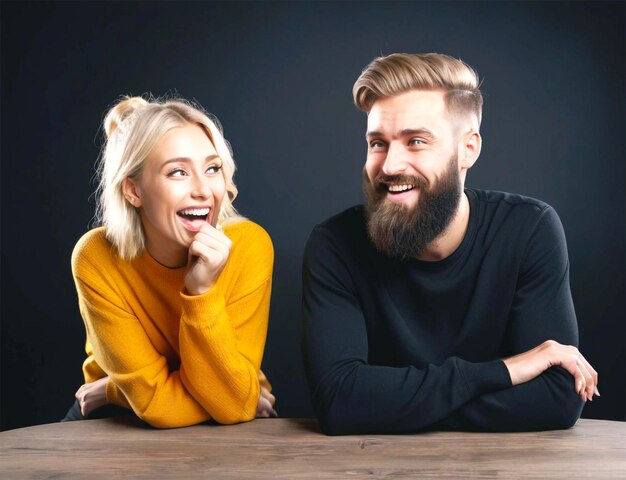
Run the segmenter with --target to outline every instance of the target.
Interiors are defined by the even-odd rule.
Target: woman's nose
[[[203,176],[197,176],[194,180],[191,195],[195,198],[206,198],[210,196],[212,192],[210,186],[210,180]]]

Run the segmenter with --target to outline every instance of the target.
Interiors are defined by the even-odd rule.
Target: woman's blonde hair
[[[232,179],[236,169],[230,146],[223,136],[221,126],[216,117],[206,112],[198,105],[180,98],[161,100],[125,96],[110,109],[103,122],[106,139],[100,158],[97,171],[99,179],[97,192],[96,224],[105,226],[107,237],[116,248],[119,256],[126,260],[130,260],[142,252],[145,246],[145,237],[138,209],[131,205],[124,196],[123,183],[126,178],[136,178],[141,174],[144,162],[160,138],[170,129],[188,124],[196,124],[203,128],[222,161],[222,172],[225,182],[226,194],[223,198],[217,222],[223,222],[227,219],[239,216],[232,203],[237,195],[237,189]]]
[[[447,55],[434,53],[414,54],[397,53],[374,59],[361,74],[353,86],[353,98],[356,106],[367,113],[377,99],[398,95],[413,90],[443,90],[448,112],[459,115],[475,115],[479,126],[481,121],[483,100],[479,87],[479,79],[477,74],[471,67],[460,60]]]

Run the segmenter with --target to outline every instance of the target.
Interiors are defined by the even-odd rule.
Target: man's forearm
[[[310,385],[317,385],[312,393],[312,401],[324,433],[332,435],[367,433],[404,433],[422,430],[445,418],[470,400],[486,393],[511,386],[506,368],[501,361],[481,363],[470,363],[454,357],[448,359],[439,366],[431,365],[422,370],[412,367],[398,368],[367,365],[363,362],[347,362],[320,377],[320,381]],[[311,381],[317,376],[317,372],[308,371]]]
[[[580,416],[584,403],[574,388],[572,376],[561,367],[552,367],[531,381],[498,391],[483,395],[467,403],[437,425],[437,427],[455,430],[496,431],[530,431],[560,429],[570,428]]]

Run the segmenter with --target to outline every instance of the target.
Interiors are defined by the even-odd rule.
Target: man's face
[[[449,160],[457,151],[457,143],[453,125],[447,114],[443,91],[414,90],[402,94],[377,100],[373,105],[368,115],[367,132],[368,152],[365,168],[369,179],[372,183],[378,176],[395,177],[402,175],[421,179],[419,184],[388,180],[386,199],[390,202],[403,205],[408,208],[416,207],[423,188],[434,183],[439,176],[447,169]]]
[[[443,91],[411,91],[397,96],[381,99],[375,102],[368,116],[368,154],[364,172],[364,190],[366,201],[369,234],[376,247],[384,253],[403,260],[415,257],[447,228],[458,207],[463,185],[459,167],[456,134],[446,111]]]

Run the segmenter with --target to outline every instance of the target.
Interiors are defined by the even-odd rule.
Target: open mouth
[[[176,215],[184,220],[184,224],[194,231],[199,230],[203,224],[209,221],[209,216],[212,208],[191,208],[178,211]]]
[[[416,186],[412,184],[387,184],[386,187],[387,187],[387,191],[392,194],[399,194],[412,190],[416,188]]]

